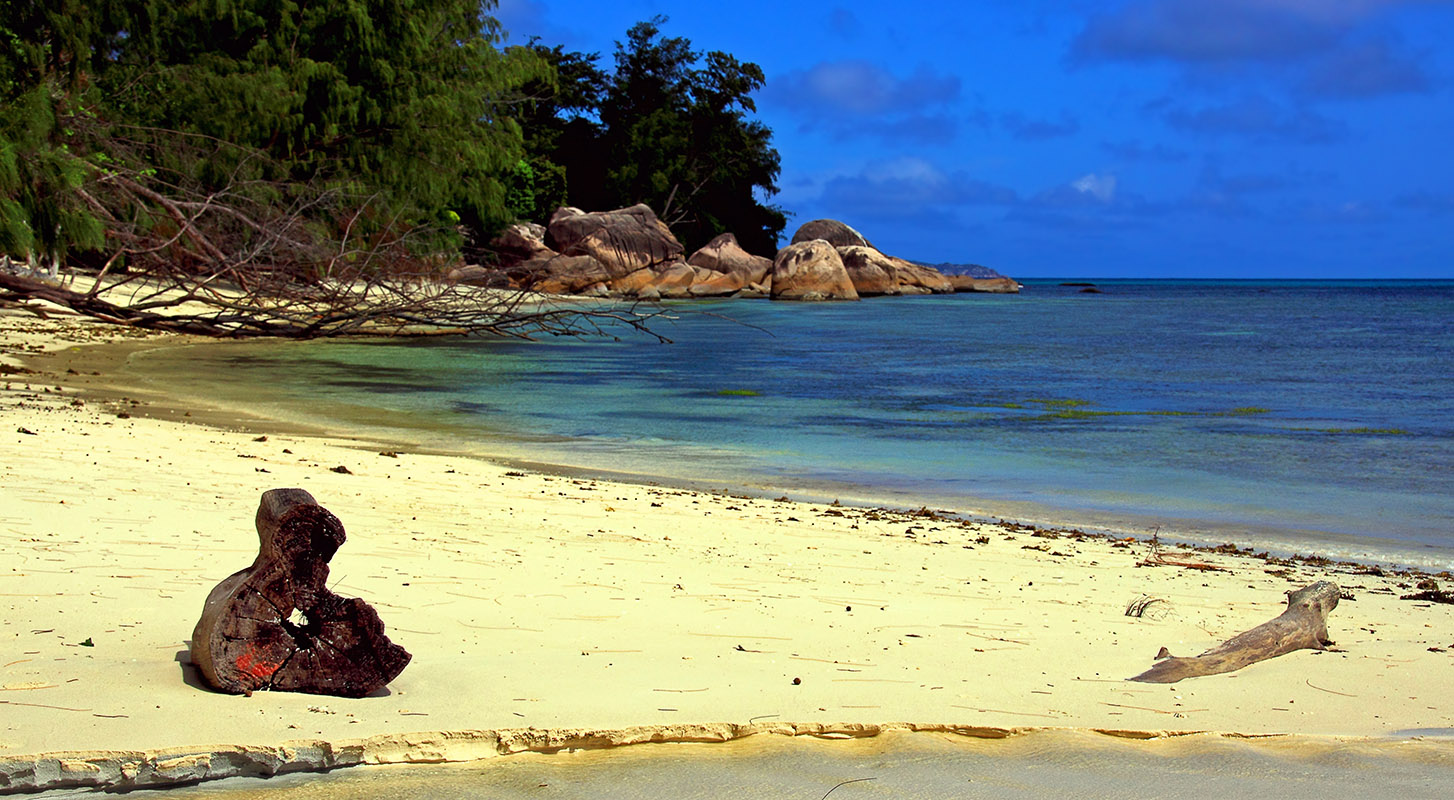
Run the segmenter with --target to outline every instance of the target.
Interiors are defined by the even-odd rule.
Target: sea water
[[[534,342],[463,339],[203,345],[138,353],[130,369],[174,392],[253,407],[287,419],[378,428],[435,446],[680,482],[791,491],[826,499],[918,505],[1145,535],[1149,533],[1449,569],[1454,559],[1454,282],[1302,282],[1096,281],[1097,293],[1056,281],[1035,281],[1019,295],[957,295],[870,299],[858,303],[688,302],[667,305],[651,326],[671,343],[619,329],[604,337],[546,337]]]

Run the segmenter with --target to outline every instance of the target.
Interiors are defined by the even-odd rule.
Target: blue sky
[[[1014,276],[1315,277],[1454,277],[1454,9],[1454,0],[1020,0],[855,2],[502,0],[495,12],[516,44],[535,36],[571,50],[601,53],[604,67],[631,24],[658,14],[669,17],[664,34],[689,38],[697,51],[723,50],[764,68],[768,85],[757,94],[758,117],[773,129],[783,168],[775,201],[791,213],[785,239],[805,221],[827,216],[853,224],[883,251],[915,260],[982,263]]]

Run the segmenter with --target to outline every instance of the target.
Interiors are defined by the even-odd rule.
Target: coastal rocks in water
[[[558,255],[543,261],[532,261],[519,266],[516,270],[529,273],[521,282],[535,291],[554,294],[598,294],[594,287],[602,286],[613,278],[606,267],[590,255]]]
[[[489,242],[489,248],[495,255],[496,263],[493,269],[488,267],[466,268],[450,273],[450,279],[471,284],[496,288],[511,287],[530,287],[551,277],[554,271],[575,266],[564,263],[551,263],[560,255],[547,246],[544,240],[546,231],[544,226],[531,223],[514,223]],[[463,272],[456,278],[455,272]]]
[[[648,206],[640,204],[626,208],[604,212],[586,212],[568,207],[557,210],[549,222],[548,235],[563,256],[590,256],[602,265],[611,278],[619,278],[643,268],[656,268],[662,265],[682,260],[684,248]]]
[[[954,289],[948,278],[936,269],[885,254],[872,246],[861,233],[841,221],[830,219],[819,219],[806,223],[798,229],[793,238],[794,245],[816,240],[826,241],[837,249],[857,293],[862,296],[913,294],[952,293]]]
[[[819,219],[804,223],[793,236],[792,245],[819,239],[825,240],[835,247],[873,247],[863,235],[843,222],[831,219]]]
[[[857,293],[861,296],[892,295],[901,294],[899,283],[887,256],[870,247],[862,246],[847,246],[836,248]]]
[[[955,290],[948,278],[934,268],[897,258],[889,257],[902,292],[906,294],[911,293],[931,293],[938,294],[951,293]]]
[[[683,298],[691,296],[689,290],[693,283],[698,277],[697,270],[684,262],[677,262],[666,265],[656,272],[655,279],[649,288],[654,288],[657,295],[662,298]]]
[[[970,275],[948,275],[947,277],[956,292],[993,293],[1017,293],[1021,290],[1019,283],[1011,278],[1005,277],[983,278]]]
[[[656,272],[649,268],[643,268],[620,277],[611,279],[608,285],[609,290],[612,295],[627,297],[637,297],[656,280]]]
[[[862,246],[836,248],[860,296],[911,294],[950,293],[954,290],[948,277],[931,268],[884,254],[874,248]]]
[[[861,296],[945,293],[960,291],[1018,292],[1019,284],[1002,276],[998,282],[948,276],[935,268],[888,255],[872,247],[858,231],[838,220],[820,219],[804,224],[774,261],[745,252],[732,233],[721,234],[683,261],[684,248],[649,207],[641,204],[613,211],[589,213],[574,207],[558,208],[547,227],[513,224],[492,241],[510,285],[546,293],[657,299],[728,297],[809,300],[857,299]],[[497,287],[505,281],[482,270],[454,270],[450,279]],[[820,247],[802,247],[819,241],[836,251],[831,256]]]
[[[830,242],[819,239],[789,245],[779,252],[773,266],[771,296],[775,300],[823,301],[828,300],[858,300],[859,296],[839,254]]]
[[[770,277],[773,265],[772,260],[750,254],[741,248],[734,235],[729,232],[718,236],[691,256],[687,263],[697,269],[697,275],[688,293],[694,297],[718,297],[736,295],[754,285],[762,289]]]
[[[546,230],[544,226],[533,223],[516,223],[506,227],[500,234],[490,241],[489,248],[497,254],[501,267],[507,269],[522,263],[534,260],[546,260],[558,254],[545,244]]]
[[[746,289],[750,284],[745,274],[736,272],[716,272],[700,267],[695,267],[698,271],[696,280],[691,286],[689,292],[692,297],[722,297],[736,295]]]
[[[725,233],[716,237],[690,257],[687,263],[718,273],[741,275],[745,284],[762,283],[770,273],[773,267],[773,261],[767,258],[753,255],[742,249],[734,234]]]

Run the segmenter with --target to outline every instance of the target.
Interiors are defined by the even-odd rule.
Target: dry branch
[[[108,145],[75,195],[105,228],[105,251],[69,254],[66,281],[44,280],[0,264],[0,304],[38,307],[35,302],[55,304],[105,322],[134,327],[218,337],[313,338],[344,335],[395,336],[482,334],[529,338],[533,335],[596,335],[623,328],[653,334],[647,324],[663,312],[622,304],[548,302],[541,296],[517,290],[488,289],[448,279],[451,268],[462,265],[449,248],[449,232],[408,223],[377,194],[351,193],[322,171],[311,180],[267,179],[287,172],[261,152],[181,132],[122,126],[121,131],[90,131],[91,137]],[[232,163],[224,179],[203,178],[187,173],[187,163]],[[66,121],[81,130],[98,123],[75,114]],[[184,165],[169,169],[142,166],[162,163]]]
[[[1187,678],[1230,672],[1260,661],[1272,658],[1300,649],[1324,650],[1331,641],[1327,638],[1326,617],[1338,604],[1340,593],[1338,585],[1325,581],[1321,581],[1288,593],[1288,607],[1279,617],[1242,633],[1195,657],[1176,657],[1168,655],[1150,669],[1130,680],[1153,683],[1173,683]]]

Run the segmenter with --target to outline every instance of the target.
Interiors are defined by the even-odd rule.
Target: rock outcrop
[[[841,221],[829,219],[818,219],[806,223],[799,228],[792,240],[792,245],[817,239],[825,240],[835,247],[850,247],[854,246],[873,247],[862,234]]]
[[[548,237],[560,254],[567,256],[590,256],[602,265],[611,278],[619,278],[643,268],[658,269],[667,264],[682,261],[684,248],[648,206],[640,204],[615,211],[589,213],[570,207],[561,208],[552,216],[548,229]]]
[[[515,223],[506,228],[490,242],[490,247],[498,256],[502,267],[508,268],[524,262],[541,259],[547,259],[558,254],[545,243],[546,229],[543,225],[532,223]]]
[[[764,257],[752,255],[741,248],[735,236],[731,233],[724,233],[715,238],[688,259],[689,264],[718,273],[741,274],[748,283],[761,283],[771,272],[774,260]]]
[[[913,294],[950,293],[955,290],[948,277],[929,267],[886,255],[871,247],[854,246],[837,248],[858,293],[863,296]]]
[[[893,267],[888,258],[875,249],[865,246],[848,246],[836,248],[858,295],[863,296],[894,295],[902,293]]]
[[[983,278],[966,275],[948,275],[947,277],[956,292],[995,293],[1018,293],[1020,289],[1020,284],[1012,278],[1005,277]]]
[[[451,283],[456,283],[493,288],[509,288],[513,285],[511,279],[503,270],[489,268],[479,265],[466,265],[448,270],[445,279]]]
[[[916,293],[920,294],[931,293],[937,294],[954,292],[953,286],[948,277],[933,268],[901,259],[890,257],[895,269],[903,293]]]
[[[820,239],[790,244],[779,252],[773,266],[770,296],[775,300],[821,301],[828,300],[858,300],[859,296],[838,252],[830,242]]]
[[[733,234],[725,233],[718,236],[691,256],[687,263],[697,268],[697,278],[690,288],[690,295],[694,297],[711,297],[730,296],[754,286],[761,290],[765,290],[773,268],[773,261],[764,257],[751,255],[741,248]]]
[[[952,293],[954,288],[948,277],[931,267],[884,254],[870,244],[862,234],[841,221],[830,219],[819,219],[806,223],[798,229],[793,238],[795,244],[822,239],[836,248],[859,296],[943,293]]]
[[[746,252],[731,233],[721,234],[684,261],[684,248],[649,207],[642,204],[612,211],[590,212],[567,206],[556,211],[547,227],[517,223],[504,230],[491,244],[502,260],[499,269],[468,267],[451,271],[450,280],[490,286],[512,286],[546,293],[655,299],[731,297],[769,297],[786,300],[837,300],[882,295],[945,293],[957,291],[1014,292],[1020,287],[1011,279],[945,275],[935,268],[887,255],[873,247],[857,230],[837,220],[817,219],[798,228],[792,243],[772,260]]]
[[[612,278],[607,268],[591,255],[556,255],[547,259],[527,262],[516,269],[529,273],[527,282],[530,288],[539,292],[555,294],[575,294],[596,295],[605,293],[606,285]]]

